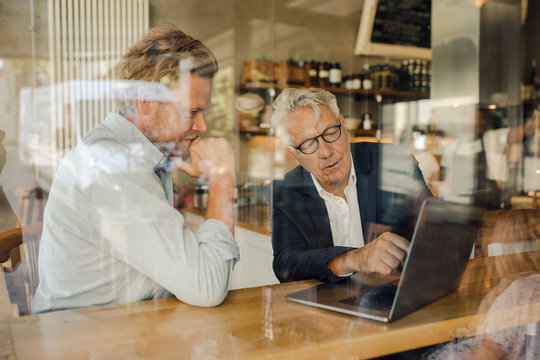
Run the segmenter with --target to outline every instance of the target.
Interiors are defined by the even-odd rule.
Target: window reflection
[[[141,87],[113,80],[112,70],[123,53],[152,26],[171,21],[191,33],[215,52],[221,67],[212,81],[213,92],[207,109],[187,109],[181,104],[171,104],[189,117],[204,116],[209,126],[204,137],[223,137],[233,144],[236,167],[235,237],[243,257],[231,274],[230,290],[302,279],[339,280],[355,270],[334,274],[328,266],[332,259],[352,248],[364,248],[384,233],[393,232],[410,241],[422,202],[427,196],[483,210],[482,222],[469,255],[471,262],[493,258],[505,263],[512,255],[535,254],[538,249],[540,200],[540,111],[538,26],[540,10],[536,1],[465,1],[445,6],[432,1],[431,18],[431,58],[398,55],[368,56],[354,51],[363,3],[351,1],[271,1],[259,4],[247,0],[214,2],[134,1],[90,1],[28,0],[3,5],[6,23],[0,54],[0,124],[6,156],[0,176],[0,234],[15,231],[16,240],[29,245],[40,238],[43,212],[58,165],[114,108],[114,98],[133,96]],[[346,191],[340,201],[316,188],[310,195],[319,202],[303,208],[280,187],[299,164],[309,167],[271,125],[274,102],[285,90],[302,86],[326,89],[334,95],[351,145],[344,149],[370,148],[378,156],[357,162],[375,167],[377,178],[366,198],[357,197],[355,205]],[[523,274],[512,269],[510,278],[502,271],[494,277],[473,312],[487,313],[480,332],[491,333],[450,344],[428,355],[435,358],[452,353],[472,357],[491,341],[510,358],[519,353],[536,355],[531,337],[537,325],[511,323],[496,329],[491,324],[510,321],[499,317],[501,304],[519,303],[525,311],[515,317],[525,320],[527,304],[536,303],[536,274]],[[198,229],[208,211],[208,189],[205,182],[174,169],[170,200],[191,229]],[[23,250],[22,264],[5,274],[12,301],[23,316],[31,312],[24,283],[28,272]],[[272,246],[272,238],[282,241],[294,231],[307,239],[288,254],[315,250],[307,265],[289,259],[295,269],[281,267],[282,246]],[[300,219],[287,234],[271,225],[279,220],[279,201],[290,204],[289,214]],[[112,173],[133,171],[134,165],[115,155],[121,164]],[[151,92],[158,98],[168,96],[166,83]],[[35,4],[31,32],[20,14],[30,14]],[[307,174],[295,188],[304,188],[313,178]],[[361,179],[359,167],[345,178]],[[361,221],[342,220],[354,211]],[[105,216],[101,227],[115,227]],[[69,218],[71,211],[63,210],[56,216]],[[506,339],[513,339],[514,349],[506,348]],[[391,266],[398,273],[404,259]],[[311,241],[324,237],[324,241],[314,247]],[[326,248],[341,249],[323,256]],[[316,327],[316,321],[296,322]],[[98,271],[108,272],[105,262]],[[320,135],[322,129],[304,138]],[[328,146],[319,139],[323,152]],[[147,207],[154,216],[158,209]],[[370,219],[369,206],[376,215]],[[126,218],[130,212],[120,207]],[[335,79],[340,69],[341,81]],[[134,144],[129,151],[138,152]]]

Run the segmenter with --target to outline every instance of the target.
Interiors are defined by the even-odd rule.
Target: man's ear
[[[295,153],[289,148],[286,149],[286,150],[289,156],[295,161],[297,165],[301,165],[300,164],[296,157]]]
[[[347,128],[345,120],[342,114],[340,114],[339,117],[340,122],[342,126],[342,133],[344,132],[346,135],[348,142],[351,139],[349,129]]]
[[[136,107],[138,112],[143,115],[152,115],[156,110],[159,104],[155,101],[150,100],[150,97],[147,90],[145,89],[138,89],[137,94]]]

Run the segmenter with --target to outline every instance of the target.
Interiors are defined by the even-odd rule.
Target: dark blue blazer
[[[278,279],[282,282],[315,278],[321,281],[335,281],[341,278],[335,276],[328,267],[328,262],[334,257],[353,248],[334,246],[327,210],[323,199],[319,196],[310,174],[301,167],[297,167],[285,175],[284,180],[277,180],[271,183],[271,219],[273,254],[274,252],[273,269]],[[379,144],[371,143],[351,143],[351,151],[357,179],[357,194],[364,239],[370,223],[382,223],[392,226],[392,232],[410,239],[420,201],[431,194],[425,185],[419,170],[415,170],[416,175],[414,181],[421,181],[420,193],[406,195],[381,191],[379,168]],[[416,161],[410,156],[412,168],[418,169]]]

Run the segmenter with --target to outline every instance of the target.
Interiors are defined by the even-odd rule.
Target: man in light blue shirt
[[[116,69],[116,78],[123,82],[116,88],[118,112],[109,114],[104,122],[89,132],[59,166],[50,193],[44,216],[44,229],[40,246],[39,265],[40,282],[33,303],[33,313],[175,296],[186,303],[201,306],[216,306],[224,300],[233,267],[239,258],[239,251],[233,235],[233,202],[235,182],[234,154],[227,140],[219,138],[199,139],[198,134],[208,130],[204,114],[210,103],[211,80],[217,69],[217,60],[208,48],[173,25],[152,29],[124,55]],[[209,199],[206,220],[195,233],[184,226],[184,218],[172,205],[173,194],[170,171],[177,167],[192,176],[204,178],[209,184]]]

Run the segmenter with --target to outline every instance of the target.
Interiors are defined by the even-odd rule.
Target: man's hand
[[[230,145],[224,138],[198,138],[191,145],[190,149],[191,159],[191,164],[175,158],[178,168],[195,177],[203,177],[209,181],[209,196],[208,205],[206,213],[206,219],[215,219],[224,223],[233,234],[234,232],[234,206],[235,170],[234,154]]]
[[[362,248],[352,250],[346,253],[337,256],[330,261],[328,265],[335,275],[344,275],[353,272],[376,273],[384,275],[390,275],[400,270],[409,248],[409,241],[402,237],[389,232],[385,232]]]
[[[211,183],[224,175],[234,177],[235,169],[234,154],[230,145],[225,138],[197,138],[190,146],[191,163],[175,159],[178,168],[184,171],[194,177],[203,177]]]

